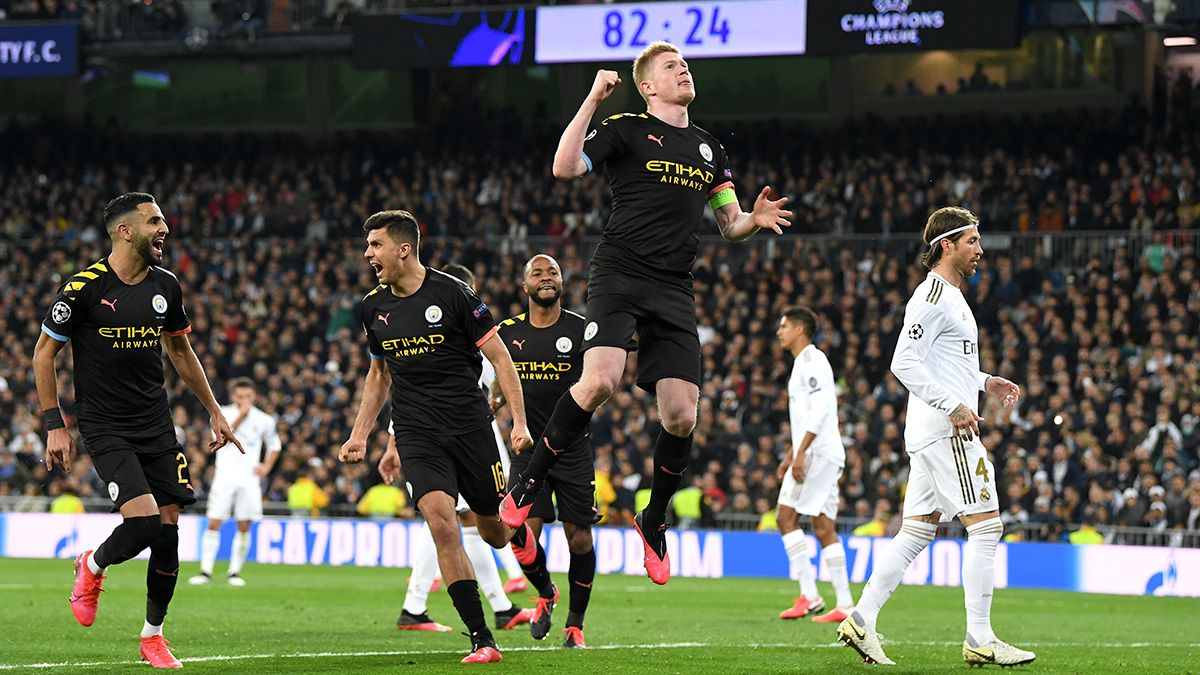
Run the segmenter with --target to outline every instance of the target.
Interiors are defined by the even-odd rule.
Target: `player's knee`
[[[128,533],[131,544],[139,551],[149,548],[157,543],[163,528],[160,518],[156,516],[126,518],[124,525]]]
[[[679,438],[683,438],[691,434],[695,427],[697,419],[697,410],[693,407],[682,406],[678,408],[670,408],[664,407],[662,411],[663,427],[669,433]]]
[[[565,528],[567,536],[569,549],[571,553],[577,555],[584,554],[593,549],[593,538],[590,526],[576,526]]]
[[[583,400],[579,403],[582,408],[589,410],[594,410],[610,399],[619,384],[619,377],[614,379],[603,373],[589,378],[586,382],[582,381],[577,385],[575,391]]]

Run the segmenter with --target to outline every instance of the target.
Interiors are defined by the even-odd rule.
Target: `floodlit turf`
[[[464,666],[457,663],[469,646],[445,591],[431,595],[430,613],[457,631],[449,634],[401,632],[394,627],[408,570],[247,565],[245,588],[231,588],[219,580],[209,587],[190,587],[185,581],[198,567],[184,564],[165,632],[187,670],[194,672],[459,672],[472,668],[506,672],[720,673],[867,672],[852,650],[834,643],[834,625],[777,619],[778,612],[789,606],[797,587],[786,581],[673,579],[665,589],[637,577],[597,577],[586,628],[589,651],[562,650],[560,633],[567,609],[565,577],[556,579],[564,591],[549,639],[531,641],[526,627],[498,634],[505,661],[496,665]],[[994,602],[994,625],[1001,638],[1038,652],[1038,661],[1027,671],[1063,673],[1134,672],[1188,673],[1200,671],[1200,599],[1107,596],[1001,589]],[[98,672],[148,672],[137,660],[137,634],[143,622],[145,562],[133,561],[110,570],[95,626],[84,629],[73,620],[67,602],[72,576],[71,560],[0,560],[0,672],[23,670],[34,664],[47,664],[35,672],[63,670]],[[887,606],[880,625],[888,654],[900,665],[888,672],[966,672],[960,649],[964,623],[961,589],[901,587]],[[820,584],[827,600],[833,599],[828,584]]]

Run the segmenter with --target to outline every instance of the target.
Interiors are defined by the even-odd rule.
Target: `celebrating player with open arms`
[[[728,158],[717,138],[691,123],[687,109],[696,93],[689,67],[676,46],[655,41],[633,63],[635,85],[648,106],[645,113],[615,115],[588,129],[597,106],[622,82],[614,71],[599,70],[589,94],[561,137],[554,159],[553,175],[567,181],[604,166],[613,192],[613,210],[591,262],[583,343],[583,368],[579,382],[561,396],[533,451],[528,466],[513,483],[501,506],[501,518],[512,528],[524,524],[553,464],[584,434],[594,411],[611,396],[622,378],[628,350],[639,349],[637,385],[656,394],[663,425],[654,448],[654,472],[649,505],[635,516],[635,524],[644,541],[646,569],[653,582],[664,585],[671,575],[665,536],[666,510],[688,464],[697,412],[701,365],[691,270],[698,248],[698,232],[706,205],[713,209],[722,237],[733,242],[745,240],[762,228],[781,233],[792,214],[783,208],[788,199],[770,200],[768,186],[759,193],[749,214],[739,208]]]
[[[93,625],[106,567],[130,560],[149,547],[146,620],[141,635],[141,657],[156,667],[181,668],[163,638],[162,627],[175,588],[178,569],[178,523],[180,508],[195,503],[185,453],[176,438],[165,389],[162,356],[163,345],[178,374],[209,412],[214,436],[208,447],[212,452],[231,442],[242,449],[219,407],[187,335],[191,330],[177,277],[159,266],[169,228],[152,195],[134,192],[115,197],[104,209],[104,219],[112,244],[111,254],[66,281],[46,316],[33,358],[37,389],[48,431],[46,466],[71,470],[76,450],[59,410],[55,357],[67,342],[72,340],[79,426],[96,471],[124,520],[98,548],[81,553],[75,560],[75,580],[70,602],[73,614],[84,627]]]

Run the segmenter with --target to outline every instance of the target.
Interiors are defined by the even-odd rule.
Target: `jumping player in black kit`
[[[585,321],[584,317],[561,308],[562,276],[558,263],[551,256],[540,254],[532,257],[524,267],[523,287],[529,298],[528,311],[503,321],[500,328],[500,337],[512,357],[521,381],[530,428],[536,437],[542,432],[557,401],[578,378],[582,363],[580,348]],[[588,435],[584,434],[575,441],[563,458],[549,473],[546,486],[534,499],[527,523],[535,539],[540,537],[544,522],[562,521],[570,551],[569,586],[570,607],[564,631],[564,647],[585,648],[583,624],[595,574],[596,560],[590,526],[596,521],[594,461]],[[540,601],[531,625],[544,636],[551,626],[550,607]],[[514,457],[510,481],[528,466],[530,453],[526,452]],[[503,405],[503,397],[492,391],[493,410]],[[552,492],[557,502],[557,513],[551,497]]]
[[[442,578],[460,616],[470,632],[472,650],[462,663],[500,662],[501,655],[485,620],[474,572],[461,544],[455,507],[460,492],[475,515],[480,536],[495,548],[503,548],[511,539],[540,552],[540,544],[525,537],[526,527],[514,533],[497,520],[497,503],[506,481],[491,425],[493,415],[479,382],[482,352],[494,366],[500,386],[513,405],[512,447],[519,453],[532,445],[525,419],[520,382],[507,351],[500,342],[490,309],[468,285],[451,276],[420,264],[418,223],[411,213],[396,210],[376,213],[363,224],[368,237],[365,255],[381,283],[360,302],[359,317],[367,336],[372,359],[353,430],[338,454],[341,462],[358,463],[366,457],[366,441],[390,391],[394,436],[412,498],[426,520],[437,549]],[[529,577],[541,593],[556,594],[545,570],[543,578]]]
[[[44,320],[33,358],[37,389],[47,428],[46,466],[70,471],[77,450],[59,409],[55,357],[69,340],[73,343],[78,425],[96,469],[124,520],[98,548],[81,553],[75,560],[75,581],[70,601],[73,615],[85,627],[93,624],[106,567],[127,561],[149,547],[146,618],[141,637],[140,656],[157,668],[181,668],[163,638],[162,627],[176,583],[178,568],[178,522],[180,509],[195,502],[185,453],[175,437],[163,375],[162,350],[164,346],[178,374],[208,410],[214,436],[208,447],[212,452],[230,442],[242,449],[220,410],[187,335],[191,331],[178,278],[160,266],[164,241],[169,231],[160,208],[149,193],[128,193],[111,200],[104,210],[104,220],[113,246],[110,255],[71,277],[60,290]]]
[[[783,209],[788,199],[770,200],[770,187],[762,188],[750,213],[740,211],[728,158],[717,139],[689,121],[688,106],[696,94],[689,68],[676,46],[655,41],[633,63],[634,82],[647,104],[646,113],[614,115],[587,130],[597,106],[622,82],[615,71],[598,70],[590,92],[561,137],[554,159],[553,175],[567,181],[604,166],[613,192],[613,210],[591,262],[583,346],[585,353],[581,380],[560,398],[526,468],[501,503],[500,516],[508,526],[523,524],[552,466],[586,430],[593,411],[610,397],[620,382],[635,332],[638,336],[638,386],[656,394],[663,424],[654,449],[654,474],[649,505],[635,516],[635,525],[644,540],[646,573],[656,584],[665,584],[671,575],[665,536],[665,512],[688,464],[697,412],[701,368],[691,271],[698,248],[698,231],[706,204],[713,209],[722,237],[733,242],[745,240],[762,228],[781,233],[792,213]]]

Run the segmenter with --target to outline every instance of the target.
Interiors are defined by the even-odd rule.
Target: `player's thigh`
[[[689,292],[670,285],[661,285],[655,298],[653,314],[645,317],[638,323],[639,341],[637,383],[640,388],[653,392],[657,381],[668,378],[679,379],[699,387],[702,375],[700,344],[696,324],[694,297]]]
[[[173,504],[183,507],[193,504],[196,500],[191,484],[190,474],[186,455],[176,439],[173,432],[168,432],[162,436],[146,443],[138,455],[152,494],[160,507]]]
[[[234,501],[234,514],[237,521],[258,521],[262,519],[263,513],[262,493],[260,487],[256,484],[247,484],[238,487]]]
[[[779,507],[786,507],[798,512],[800,500],[802,484],[795,480],[789,468],[785,474],[780,486],[780,490],[777,502]]]
[[[955,467],[961,467],[966,490],[959,492],[965,497],[963,509],[958,515],[971,515],[999,510],[997,491],[995,483],[995,470],[985,447],[977,436],[971,440],[953,439],[952,448],[958,448],[954,451],[957,459]]]
[[[584,352],[594,347],[606,346],[619,348],[628,351],[636,350],[637,346],[634,336],[637,327],[638,317],[643,311],[638,305],[636,297],[629,288],[617,287],[622,285],[617,283],[608,283],[606,287],[589,287],[586,309],[587,322],[584,329],[582,348]]]
[[[805,478],[799,489],[799,495],[795,509],[801,515],[812,517],[824,515],[831,519],[836,519],[838,504],[838,482],[842,469],[823,457],[813,455],[807,464]]]
[[[111,437],[84,438],[97,474],[105,484],[108,495],[118,509],[131,500],[142,495],[151,494],[151,490],[141,463],[137,455],[137,448],[123,439]]]
[[[507,481],[490,426],[466,433],[443,438],[455,465],[459,491],[472,511],[481,516],[495,516],[498,512],[499,503],[503,496]]]
[[[903,517],[908,518],[929,515],[942,512],[944,507],[938,498],[926,453],[935,451],[933,447],[928,447],[915,454],[910,454],[910,472],[905,494],[902,512]]]
[[[595,473],[590,446],[578,449],[569,460],[563,459],[555,466],[550,475],[550,485],[555,497],[558,521],[584,526],[590,525],[598,521],[598,510],[595,499]],[[551,489],[546,489],[542,493],[549,493]]]
[[[214,482],[211,487],[207,499],[206,515],[209,519],[222,521],[232,519],[235,510],[234,503],[237,493],[235,486],[225,483]]]
[[[395,437],[404,478],[412,503],[420,508],[422,498],[429,493],[437,491],[443,492],[456,500],[459,494],[456,464],[440,438],[417,432],[402,430],[397,430]]]

